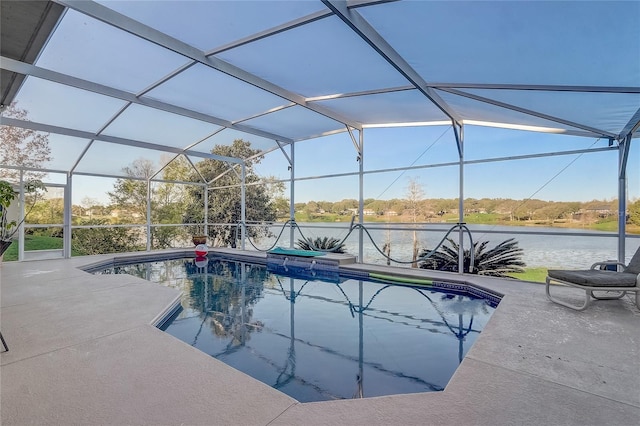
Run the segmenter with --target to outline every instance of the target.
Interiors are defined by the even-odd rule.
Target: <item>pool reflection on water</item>
[[[355,279],[317,280],[314,276],[298,277],[272,273],[263,265],[212,258],[204,262],[193,259],[177,259],[117,266],[97,272],[102,274],[127,273],[183,291],[182,310],[162,326],[163,330],[219,360],[303,402],[435,391],[442,391],[494,310],[487,301],[462,294],[446,292],[427,287],[402,286]]]

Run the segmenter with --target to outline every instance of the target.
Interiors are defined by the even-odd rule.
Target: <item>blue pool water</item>
[[[204,262],[193,259],[180,259],[116,266],[96,272],[101,274],[128,273],[183,291],[182,310],[162,326],[166,332],[237,369],[303,402],[434,391],[442,391],[495,309],[488,300],[431,288],[393,285],[388,283],[336,277],[330,280],[273,273],[264,265],[212,258]]]

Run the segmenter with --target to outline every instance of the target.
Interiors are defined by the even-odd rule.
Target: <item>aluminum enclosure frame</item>
[[[260,129],[243,123],[255,117],[251,116],[233,121],[143,96],[148,92],[177,76],[196,64],[200,64],[279,97],[287,101],[280,109],[298,106],[341,124],[354,142],[358,158],[359,200],[359,221],[363,223],[364,199],[364,176],[372,171],[365,171],[365,130],[368,126],[343,113],[322,105],[321,100],[404,90],[416,90],[439,109],[449,119],[454,131],[459,159],[459,222],[464,224],[465,165],[475,163],[464,158],[464,125],[477,122],[464,118],[438,94],[437,90],[569,127],[564,133],[585,136],[606,138],[611,141],[610,147],[571,152],[593,152],[618,149],[618,192],[619,207],[618,230],[618,259],[623,261],[625,256],[624,240],[626,232],[625,214],[627,206],[627,169],[630,146],[640,126],[640,107],[621,131],[617,133],[520,106],[463,91],[462,89],[487,89],[634,94],[640,93],[640,87],[606,86],[452,83],[430,82],[410,65],[360,13],[359,8],[374,7],[387,1],[347,1],[321,0],[326,9],[281,24],[216,48],[204,51],[98,3],[90,1],[54,0],[55,5],[78,12],[188,58],[189,62],[138,93],[130,92],[40,67],[31,63],[1,55],[0,62],[3,71],[10,71],[25,77],[31,76],[67,86],[125,101],[125,106],[98,131],[94,133],[63,126],[0,117],[0,124],[34,130],[88,139],[89,144],[70,170],[66,170],[68,190],[72,191],[73,175],[107,176],[108,175],[77,172],[76,168],[94,141],[155,150],[180,155],[224,161],[241,166],[242,230],[243,249],[246,234],[245,163],[242,159],[223,157],[200,152],[189,148],[180,148],[103,134],[103,130],[131,105],[139,105],[221,126],[220,130],[231,129],[273,140],[290,164],[290,218],[294,220],[295,186],[296,178],[295,143],[303,139]],[[316,97],[307,97],[260,77],[217,57],[215,55],[331,17],[336,17],[411,84],[408,86]],[[69,217],[65,217],[65,225],[71,229],[70,196],[64,203],[69,209]],[[552,153],[523,156],[518,158],[532,158],[545,155],[564,155],[568,152],[557,151]],[[363,260],[363,234],[361,229],[359,239],[359,260]],[[206,206],[211,182],[204,182],[205,200]],[[147,205],[150,210],[151,178],[147,182],[148,194]],[[502,161],[513,157],[478,160],[474,162]],[[376,127],[395,126],[400,123],[375,123]],[[294,244],[294,231],[292,227],[289,244]],[[146,228],[150,230],[150,212],[148,211]],[[357,143],[352,133],[353,129],[359,131]],[[460,250],[463,250],[462,231],[460,231]],[[70,256],[70,247],[65,247],[65,256]],[[208,223],[205,209],[205,228]],[[14,166],[0,164],[0,168]],[[275,111],[264,111],[265,116]]]

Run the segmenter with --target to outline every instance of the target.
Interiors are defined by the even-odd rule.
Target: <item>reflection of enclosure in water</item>
[[[416,319],[401,313],[376,309],[373,305],[377,296],[394,285],[385,285],[376,291],[368,300],[364,300],[363,281],[358,282],[359,293],[357,304],[352,301],[339,283],[333,283],[345,299],[336,300],[322,296],[304,293],[305,286],[313,280],[307,280],[295,290],[300,281],[295,278],[272,275],[262,267],[238,262],[210,262],[204,267],[188,266],[187,270],[192,273],[191,306],[202,318],[200,326],[190,342],[195,347],[206,322],[215,335],[229,339],[225,349],[209,354],[216,358],[223,358],[243,348],[249,349],[252,355],[273,368],[278,374],[274,382],[267,383],[279,390],[294,381],[332,399],[340,398],[318,384],[296,375],[296,344],[316,349],[340,358],[358,363],[358,369],[355,376],[356,388],[353,398],[364,398],[365,367],[418,384],[427,390],[436,391],[442,390],[443,386],[384,367],[378,363],[366,362],[364,356],[364,325],[366,317],[389,320],[388,316],[410,320]],[[358,357],[343,353],[326,346],[296,338],[295,321],[295,302],[303,297],[346,306],[352,317],[358,316]],[[289,335],[270,330],[273,335],[290,339],[285,362],[281,364],[249,345],[251,333],[263,330],[266,325],[259,321],[252,321],[253,306],[262,295],[263,283],[270,282],[275,277],[280,293],[290,302]],[[466,336],[470,333],[480,333],[478,329],[473,329],[474,313],[469,307],[484,305],[482,301],[471,305],[465,297],[448,294],[442,296],[457,302],[466,312],[459,310],[453,322],[425,290],[408,286],[426,300],[442,320],[423,320],[433,325],[445,327],[458,341],[458,362],[462,361]],[[418,325],[415,327],[438,333],[442,332],[431,328],[427,329]],[[289,289],[285,290],[284,281],[289,280]],[[402,324],[410,325],[407,321]]]
[[[364,398],[364,365],[368,366],[397,377],[402,377],[412,381],[418,382],[433,391],[444,390],[441,386],[426,381],[417,377],[411,377],[399,372],[388,370],[377,364],[364,362],[364,323],[365,311],[377,311],[370,307],[377,295],[393,285],[386,285],[374,293],[365,305],[363,295],[363,281],[359,281],[359,300],[357,306],[352,302],[339,284],[336,285],[345,298],[352,317],[358,314],[359,328],[359,343],[358,372],[356,376],[357,390],[353,398]],[[294,286],[296,280],[289,277],[290,289],[288,293],[284,290],[280,278],[276,277],[285,298],[290,301],[290,322],[291,326],[290,337],[290,344],[287,361],[279,376],[278,381],[273,387],[278,388],[290,381],[295,379],[303,381],[303,379],[295,377],[295,345],[296,341],[304,344],[311,345],[311,343],[295,339],[295,305],[297,297],[301,297],[302,289],[309,283],[308,279],[296,293]],[[464,351],[463,341],[470,332],[480,333],[480,330],[472,330],[473,314],[470,315],[468,327],[464,328],[463,313],[458,314],[458,326],[456,330],[451,326],[435,302],[419,288],[410,287],[428,300],[434,309],[442,319],[442,323],[446,326],[457,339],[459,343],[458,362],[462,362]],[[350,356],[338,353],[328,348],[320,348],[347,359],[353,359]],[[395,316],[404,317],[399,313],[389,313]],[[326,299],[324,300],[334,303],[341,303]],[[463,296],[451,296],[461,298]]]

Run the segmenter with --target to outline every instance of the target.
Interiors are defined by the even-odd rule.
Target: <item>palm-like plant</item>
[[[473,274],[501,277],[508,277],[508,273],[524,272],[523,267],[527,265],[521,260],[523,251],[514,239],[510,238],[502,242],[491,249],[485,249],[490,241],[474,242],[474,257]],[[434,253],[429,257],[420,262],[420,268],[454,272],[458,272],[459,246],[456,242],[448,238],[449,245],[443,245]],[[464,250],[464,272],[469,272],[470,260],[470,249]],[[426,256],[431,250],[425,249],[420,254],[420,258]]]
[[[303,250],[320,251],[329,251],[335,253],[345,253],[344,247],[346,246],[337,239],[332,237],[318,237],[314,240],[299,239],[297,243],[297,247]]]

